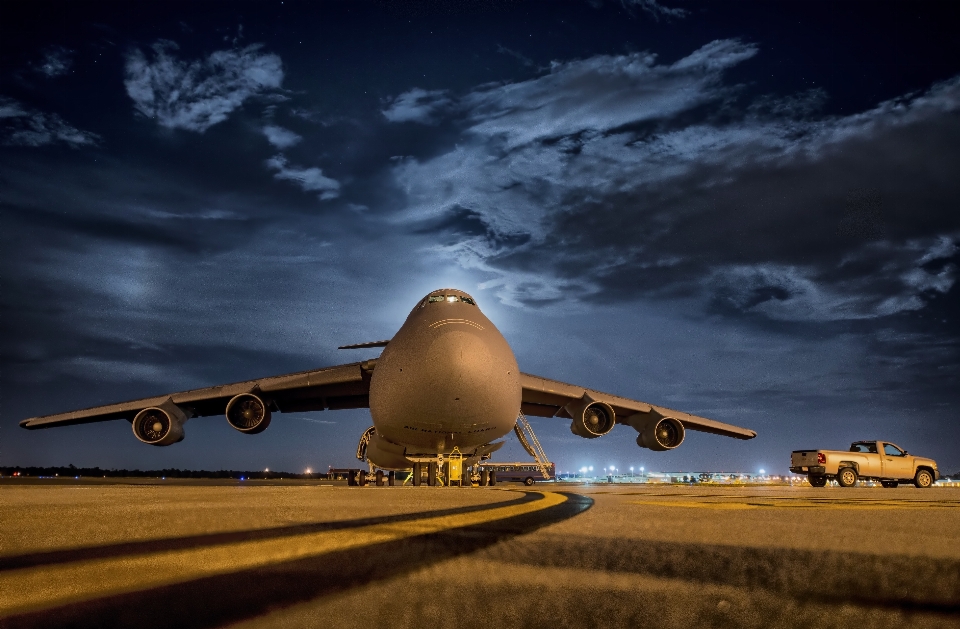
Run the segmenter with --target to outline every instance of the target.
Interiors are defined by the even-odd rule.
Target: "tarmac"
[[[0,478],[0,627],[284,627],[685,627],[960,627],[960,488],[839,488],[538,483],[532,489],[506,483],[487,488],[402,487],[352,487],[324,481],[186,481],[131,479],[18,479]]]

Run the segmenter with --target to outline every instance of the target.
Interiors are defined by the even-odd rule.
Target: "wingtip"
[[[20,421],[19,424],[21,428],[29,429],[30,427],[30,422],[35,418],[29,418]]]

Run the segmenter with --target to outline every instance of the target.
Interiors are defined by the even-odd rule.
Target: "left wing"
[[[755,431],[651,404],[577,386],[521,372],[522,399],[521,410],[525,415],[548,417],[570,417],[563,407],[587,398],[610,405],[615,412],[617,423],[627,423],[626,418],[642,414],[657,415],[674,418],[681,422],[686,429],[747,440],[756,437]]]
[[[172,404],[190,412],[189,418],[224,414],[227,403],[239,394],[252,393],[267,399],[275,409],[281,412],[358,408],[369,407],[369,381],[376,359],[367,361],[192,390],[57,414],[26,419],[20,422],[21,428],[36,429],[122,419],[132,420],[143,409]]]

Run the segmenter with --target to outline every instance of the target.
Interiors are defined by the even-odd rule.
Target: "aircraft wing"
[[[194,417],[222,415],[230,399],[241,393],[256,393],[271,401],[279,412],[330,410],[369,407],[369,388],[370,376],[376,359],[350,364],[168,394],[58,414],[26,419],[20,422],[21,428],[36,429],[122,419],[133,420],[137,413],[146,408],[155,407],[170,401],[182,408],[189,409]]]
[[[615,410],[618,423],[634,414],[656,412],[663,416],[673,417],[680,421],[686,429],[742,439],[753,439],[756,435],[755,431],[651,404],[577,386],[521,372],[522,399],[521,410],[526,415],[546,417],[571,417],[564,409],[568,403],[581,400],[585,394],[595,401],[607,403]]]

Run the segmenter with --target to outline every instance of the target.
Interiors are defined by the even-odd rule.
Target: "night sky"
[[[675,452],[656,453],[636,447],[634,430],[621,425],[600,440],[579,439],[562,418],[531,420],[548,454],[562,471],[588,465],[670,471],[787,471],[791,449],[846,448],[853,439],[884,439],[938,460],[942,471],[960,470],[960,289],[960,47],[953,3],[776,3],[434,1],[305,3],[1,3],[0,8],[0,214],[2,221],[0,464],[301,470],[353,465],[357,439],[371,423],[368,410],[280,414],[262,436],[243,436],[219,418],[191,419],[183,442],[163,449],[140,444],[124,421],[28,432],[16,425],[23,418],[146,396],[376,357],[378,350],[337,351],[336,346],[390,338],[422,295],[445,286],[468,291],[511,343],[522,370],[752,428],[760,435],[746,442],[693,432]],[[522,452],[511,435],[498,460],[516,460]]]

